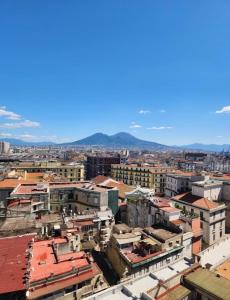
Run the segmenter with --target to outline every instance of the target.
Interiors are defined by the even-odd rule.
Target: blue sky
[[[58,1],[60,0],[18,1],[5,0],[0,3],[0,137],[17,137],[27,140],[47,140],[60,141],[75,140],[97,132],[111,134],[121,131],[129,132],[140,138],[167,144],[184,144],[196,142],[211,143],[230,143],[230,1],[206,0],[201,1],[109,0]]]

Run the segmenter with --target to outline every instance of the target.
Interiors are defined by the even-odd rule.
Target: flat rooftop
[[[229,280],[230,280],[230,258],[229,260],[220,265],[216,270],[216,273],[225,278]]]
[[[143,264],[146,260],[146,262],[150,259],[152,259],[165,252],[164,250],[155,252],[153,253],[148,254],[144,256],[142,256],[138,253],[133,252],[128,249],[122,249],[122,254],[133,264],[137,264],[142,262]]]
[[[230,245],[230,235],[225,235],[225,238],[224,238],[213,245],[204,250],[197,255],[200,259],[199,262],[203,268],[204,266],[205,268],[206,264],[213,266],[214,268],[230,258],[230,251],[229,253]]]
[[[148,275],[133,282],[125,285],[125,288],[132,297],[140,299],[143,292],[145,292],[157,286],[158,284],[158,280],[153,278],[151,275]]]
[[[30,233],[29,235],[8,237],[0,239],[0,279],[1,277],[0,284],[0,294],[8,293],[16,291],[20,291],[25,290],[24,277],[26,269],[27,258],[26,257],[26,251],[29,247],[30,242],[31,242],[35,235]]]
[[[175,233],[164,228],[158,227],[148,227],[143,230],[148,234],[152,236],[161,242],[164,242],[176,236],[178,236],[178,233]]]
[[[17,195],[36,194],[47,194],[48,192],[48,185],[46,184],[20,184],[15,188],[11,194],[13,195]]]
[[[58,263],[56,262],[52,246],[52,241],[56,244],[63,244],[68,242],[65,238],[58,238],[51,240],[37,241],[33,243],[33,256],[31,260],[31,269],[30,276],[31,274],[30,282],[35,282],[44,279],[48,278],[52,275],[54,276],[70,272],[74,267],[78,269],[84,267],[89,266],[89,262],[87,261],[86,256],[84,251],[73,253],[75,252],[70,252],[63,255],[59,255],[58,258],[59,259]]]
[[[76,188],[91,191],[100,192],[104,192],[112,189],[115,187],[109,187],[99,186],[94,184],[90,182],[62,182],[56,183],[56,182],[54,183],[49,183],[49,187],[52,189],[65,188]]]
[[[212,179],[207,180],[194,182],[191,184],[193,185],[201,187],[205,187],[220,186],[224,184],[221,181]]]
[[[164,300],[173,300],[171,299],[181,300],[186,299],[185,297],[191,294],[191,291],[185,287],[181,285],[178,285],[169,290],[162,296],[161,295],[159,299]]]
[[[210,295],[217,299],[228,300],[230,299],[230,281],[220,276],[218,278],[217,274],[206,269],[199,268],[193,272],[185,276],[185,282],[194,286],[201,289]]]
[[[35,184],[36,182],[36,180],[32,180],[16,179],[5,179],[0,181],[0,189],[12,189],[16,188],[19,184],[26,184],[24,183],[31,184]]]

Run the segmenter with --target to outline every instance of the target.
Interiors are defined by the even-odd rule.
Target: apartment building
[[[111,165],[114,164],[120,164],[120,155],[98,154],[96,155],[87,156],[86,165],[86,176],[87,180],[89,180],[99,175],[110,176],[111,176]]]
[[[66,182],[62,183],[49,183],[50,191],[50,209],[57,212],[62,211],[64,207],[67,212],[78,213],[88,209],[103,211],[105,211],[109,208],[111,208],[113,214],[116,215],[118,208],[118,189],[111,187],[102,187],[97,185],[90,182],[67,183]]]
[[[198,254],[201,250],[201,245],[202,231],[200,227],[200,217],[193,215],[185,216],[180,209],[173,207],[170,201],[166,199],[159,197],[152,196],[151,194],[144,194],[140,191],[135,191],[132,193],[126,193],[127,204],[127,208],[126,223],[131,227],[145,227],[159,225],[163,226],[169,230],[171,230],[174,232],[183,233],[184,238],[185,250],[185,256],[189,258],[190,249],[190,245],[192,248],[192,254]],[[186,244],[186,240],[188,237],[188,243]],[[186,252],[188,249],[189,253]]]
[[[74,163],[68,164],[61,164],[60,162],[54,161],[45,161],[43,162],[37,162],[21,163],[17,165],[12,166],[11,170],[16,170],[18,173],[23,172],[36,172],[36,173],[40,172],[44,173],[45,172],[49,172],[54,173],[61,177],[67,181],[84,181],[85,177],[85,169],[83,164]]]
[[[178,172],[167,174],[166,175],[165,195],[165,196],[170,197],[176,196],[178,194],[186,192],[191,190],[192,181],[193,182],[195,182],[203,180],[205,178],[201,175],[197,175],[194,173],[189,172],[191,173],[185,172],[187,173],[180,172],[176,171]]]
[[[64,231],[66,234],[70,232],[71,233],[75,232],[80,235],[82,249],[89,250],[96,249],[101,251],[105,251],[109,242],[112,231],[112,229],[115,224],[113,213],[109,208],[105,211],[93,211],[87,210],[73,217],[73,216],[69,217],[65,216],[65,222]]]
[[[10,150],[10,143],[2,141],[0,141],[0,154],[8,154]]]
[[[110,208],[114,216],[118,211],[118,189],[111,187],[101,187],[89,182],[80,182],[76,183],[72,182],[62,182],[60,183],[38,183],[30,184],[22,183],[16,186],[16,187],[11,193],[7,200],[7,213],[14,215],[22,215],[41,214],[49,212],[56,212],[56,213],[64,211],[71,215],[87,210],[105,211]]]
[[[143,275],[146,273],[156,271],[175,262],[183,257],[183,241],[182,234],[176,234],[161,228],[154,229],[152,228],[146,228],[144,231],[139,228],[130,229],[126,224],[119,224],[114,226],[113,233],[108,247],[106,253],[109,260],[114,269],[121,280],[125,280],[128,278],[132,278]]]
[[[172,170],[171,168],[158,166],[152,167],[137,165],[113,164],[111,170],[111,175],[115,180],[122,181],[126,184],[133,186],[139,186],[149,188],[154,190],[156,194],[164,194],[166,181],[166,174]]]
[[[209,200],[212,195],[214,199],[218,200],[218,192],[220,187],[215,183],[210,182],[206,181],[207,182],[200,182],[192,184],[192,192],[184,193],[171,198],[172,202],[175,207],[181,209],[185,215],[196,215],[200,216],[201,223],[201,227],[203,231],[203,240],[205,244],[210,245],[214,244],[215,242],[224,237],[225,233],[225,214],[226,206],[223,202]]]
[[[7,216],[30,216],[32,215],[37,216],[48,213],[50,210],[50,203],[49,188],[48,184],[39,183],[37,184],[21,184],[17,185],[15,189],[11,192],[10,196],[7,201]]]

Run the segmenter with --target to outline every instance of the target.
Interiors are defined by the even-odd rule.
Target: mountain
[[[99,146],[110,147],[135,148],[143,149],[156,150],[166,150],[171,148],[171,147],[153,142],[143,140],[139,139],[128,133],[122,132],[118,133],[110,136],[102,133],[96,133],[90,136],[80,140],[70,143],[64,145],[75,146]]]
[[[55,143],[51,142],[29,142],[18,139],[10,138],[3,138],[1,139],[0,140],[0,141],[4,141],[9,143],[13,146],[44,146],[55,145]]]
[[[230,151],[230,145],[228,144],[224,144],[220,145],[216,144],[207,144],[193,143],[195,144],[185,145],[181,146],[180,148],[188,149],[193,150],[197,150],[206,151],[215,152]]]

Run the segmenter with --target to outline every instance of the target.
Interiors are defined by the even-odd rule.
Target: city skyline
[[[71,1],[64,5],[60,0],[43,4],[29,3],[20,0],[20,4],[0,3],[0,29],[2,40],[0,63],[0,138],[17,138],[28,141],[53,141],[58,143],[78,140],[97,132],[102,132],[110,135],[119,132],[128,132],[141,139],[168,145],[179,145],[195,143],[230,144],[230,120],[229,57],[230,49],[229,34],[230,22],[229,3],[210,1],[187,3],[177,1],[175,7],[169,0],[158,3],[147,1],[143,4],[138,1],[117,1],[92,3]]]

